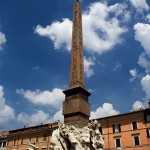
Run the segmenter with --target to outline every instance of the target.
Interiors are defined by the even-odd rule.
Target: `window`
[[[23,143],[23,138],[21,138],[21,146]]]
[[[132,129],[135,130],[137,129],[137,121],[133,121],[132,124]]]
[[[0,142],[0,147],[2,147],[2,142]]]
[[[133,137],[135,147],[136,146],[140,145],[140,142],[139,135],[134,135]]]
[[[117,124],[113,125],[113,131],[114,133],[121,132],[120,124]]]
[[[150,139],[150,128],[148,128],[147,131],[147,135]]]
[[[121,137],[116,137],[115,140],[115,146],[116,148],[121,147]]]
[[[43,137],[43,141],[46,141],[47,134],[44,134]]]
[[[103,134],[103,130],[102,127],[99,127],[99,131],[102,135]]]
[[[36,136],[36,142],[38,142],[38,136]]]
[[[150,119],[150,114],[148,115],[146,115],[146,121],[148,121],[149,123]]]
[[[3,142],[3,147],[6,147],[6,141]]]

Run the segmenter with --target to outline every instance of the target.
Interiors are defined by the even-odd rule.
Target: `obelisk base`
[[[76,88],[72,88],[62,92],[66,95],[65,100],[63,104],[63,111],[64,119],[64,123],[68,125],[72,125],[78,128],[79,127],[81,127],[86,126],[89,121],[90,113],[90,104],[88,102],[88,98],[90,95],[90,93],[83,88],[81,87],[74,87]]]

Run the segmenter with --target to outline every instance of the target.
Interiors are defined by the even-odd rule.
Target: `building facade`
[[[55,123],[39,125],[40,126],[33,126],[31,127],[18,129],[9,131],[9,135],[7,135],[7,150],[35,150],[33,149],[42,150],[49,150],[51,138],[53,130],[57,129],[59,127],[60,123],[61,122],[55,122]]]
[[[105,150],[114,150],[118,149],[131,150],[150,150],[150,110],[149,108],[147,109],[143,109],[138,111],[134,111],[129,113],[118,115],[107,117],[97,119],[101,126],[99,129],[99,130],[101,133],[105,143],[105,147],[104,145]]]
[[[150,109],[148,108],[123,114],[106,117],[97,119],[100,124],[99,130],[101,133],[105,143],[104,150],[150,150]],[[59,122],[55,122],[57,123],[47,124],[19,129],[10,131],[6,138],[6,135],[5,137],[5,141],[3,149],[10,150],[35,150],[33,149],[42,150],[50,150],[51,138],[53,130],[57,129],[61,123]],[[4,142],[4,137],[3,140]]]
[[[7,142],[7,135],[10,133],[7,131],[2,131],[4,132],[0,132],[0,150],[6,150]]]

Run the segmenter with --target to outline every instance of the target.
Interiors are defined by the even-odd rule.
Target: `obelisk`
[[[64,119],[64,123],[69,125],[73,125],[76,127],[81,127],[85,126],[89,122],[90,112],[90,106],[88,102],[88,98],[90,95],[90,93],[89,92],[85,90],[84,81],[84,65],[83,48],[83,44],[82,25],[82,12],[81,5],[79,1],[80,0],[76,0],[74,5],[73,18],[72,40],[71,57],[70,76],[70,82],[69,89],[65,91],[63,91],[65,95],[65,100],[63,104],[63,111]]]

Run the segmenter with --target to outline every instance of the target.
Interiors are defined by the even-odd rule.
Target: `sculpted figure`
[[[60,126],[57,130],[53,131],[51,142],[51,147],[50,145],[51,150],[103,150],[104,142],[101,135],[99,131],[99,125],[97,121],[95,120],[96,121],[91,121],[87,126],[81,129],[82,128],[76,128],[73,126],[68,126],[64,124]]]

